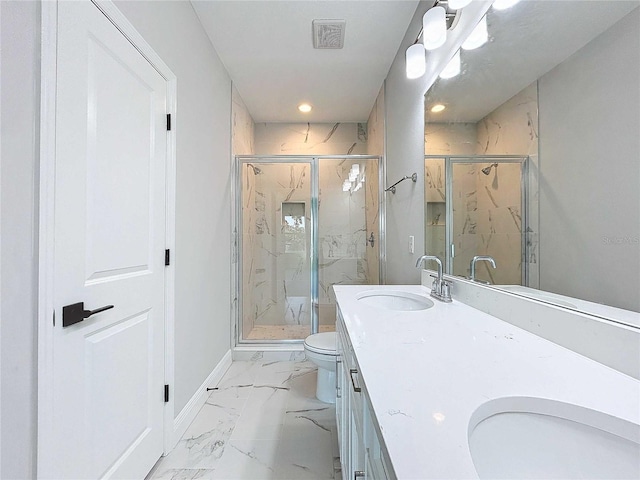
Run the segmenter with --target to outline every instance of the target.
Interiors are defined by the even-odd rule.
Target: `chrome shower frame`
[[[242,189],[240,183],[242,165],[247,163],[256,164],[293,163],[310,165],[311,187],[310,197],[311,211],[310,271],[311,279],[311,322],[309,334],[318,333],[319,329],[319,284],[318,255],[319,165],[322,160],[378,160],[378,202],[379,227],[378,232],[379,258],[379,283],[383,284],[385,271],[384,267],[386,243],[385,239],[384,204],[384,157],[375,155],[238,155],[233,157],[232,182],[232,276],[232,344],[234,348],[239,346],[256,348],[263,346],[267,348],[281,346],[302,344],[305,339],[255,340],[242,339],[242,301],[241,297],[243,281],[242,270],[243,261],[242,254],[243,234],[242,229],[243,221],[241,204],[242,200]]]
[[[449,219],[453,219],[453,203],[452,198],[453,176],[453,164],[480,164],[491,163],[491,168],[502,163],[521,164],[521,201],[522,209],[521,242],[521,279],[522,285],[528,285],[530,275],[528,262],[530,246],[527,237],[531,207],[529,194],[530,182],[529,168],[530,156],[506,155],[425,155],[424,159],[445,159],[446,213],[446,247],[445,270],[448,274],[452,274],[453,268],[453,259],[456,254],[452,251],[453,239],[453,222]],[[426,205],[426,197],[423,203]]]

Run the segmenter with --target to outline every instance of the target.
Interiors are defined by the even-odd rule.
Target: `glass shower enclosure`
[[[236,340],[237,344],[300,342],[310,334],[335,329],[335,298],[332,287],[336,284],[380,284],[380,158],[372,156],[352,155],[348,156],[240,156],[236,157],[236,195],[235,228],[237,241],[236,298]]]
[[[528,279],[527,245],[528,215],[528,156],[425,156],[425,253],[444,259],[446,272],[458,276],[469,277],[471,259],[477,255],[488,255],[494,258],[498,268],[494,269],[486,262],[478,262],[476,272],[476,279],[485,283],[527,285]]]

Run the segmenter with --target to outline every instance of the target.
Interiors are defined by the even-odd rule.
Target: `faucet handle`
[[[450,302],[451,300],[451,288],[452,282],[448,280],[444,280],[442,281],[441,290],[441,294],[444,300]]]

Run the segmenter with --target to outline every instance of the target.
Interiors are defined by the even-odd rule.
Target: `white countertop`
[[[640,425],[640,382],[628,376],[457,301],[447,304],[434,300],[435,306],[423,311],[401,312],[369,307],[355,297],[359,293],[372,289],[409,292],[429,297],[429,289],[419,285],[401,286],[334,286],[337,300],[388,453],[398,479],[457,478],[478,478],[470,453],[468,439],[469,422],[477,408],[489,401],[505,397],[534,397],[578,405]]]

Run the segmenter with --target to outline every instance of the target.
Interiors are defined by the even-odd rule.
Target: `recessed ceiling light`
[[[430,111],[433,113],[437,113],[441,112],[446,109],[445,105],[441,104],[437,104],[433,106]]]
[[[312,110],[312,106],[309,104],[305,103],[298,105],[298,110],[303,113],[308,113]]]

